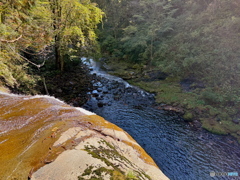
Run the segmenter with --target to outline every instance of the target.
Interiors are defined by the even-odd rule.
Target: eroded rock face
[[[119,127],[90,112],[80,108],[74,108],[54,98],[45,96],[19,96],[0,93],[0,147],[1,151],[0,164],[0,179],[27,179],[28,177],[33,180],[44,180],[48,179],[59,180],[74,179],[85,180],[93,178],[98,179],[154,179],[158,180],[163,179],[168,179],[157,166],[152,159],[137,143],[134,139]]]

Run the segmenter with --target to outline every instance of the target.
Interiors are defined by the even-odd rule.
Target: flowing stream
[[[186,123],[177,114],[170,114],[165,111],[156,109],[152,106],[154,102],[154,96],[128,84],[120,78],[112,76],[101,70],[96,62],[90,60],[87,63],[95,76],[94,84],[95,90],[89,93],[90,97],[89,101],[84,106],[84,108],[94,112],[122,128],[130,134],[148,153],[155,161],[163,172],[172,180],[180,180],[235,179],[240,179],[240,145],[232,138],[228,136],[215,135],[201,129],[193,128],[190,124]],[[210,172],[220,173],[237,172],[239,175],[234,177],[222,175],[211,177]]]

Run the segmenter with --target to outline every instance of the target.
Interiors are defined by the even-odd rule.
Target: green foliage
[[[186,112],[183,117],[185,120],[189,121],[193,121],[193,116],[191,112]]]
[[[208,104],[214,105],[215,104],[222,103],[224,101],[223,97],[219,94],[218,94],[215,92],[209,89],[207,89],[203,91],[201,95],[203,96],[201,98]]]
[[[122,59],[129,61],[135,62],[144,62],[151,65],[155,57],[156,48],[160,43],[160,38],[162,35],[172,31],[173,30],[172,26],[174,19],[172,17],[175,11],[170,1],[161,1],[151,0],[145,1],[141,0],[123,1],[113,1],[109,2],[100,0],[95,1],[101,4],[104,8],[107,16],[104,25],[105,25],[100,42],[103,42],[109,34],[112,34],[113,38],[115,38],[122,55]],[[115,52],[107,52],[111,55]],[[117,8],[117,12],[112,10]],[[115,17],[117,14],[118,18]]]
[[[137,180],[138,179],[134,172],[135,171],[129,171],[126,176],[126,179],[129,180]]]
[[[25,1],[27,0],[9,1],[8,0],[0,2],[0,77],[1,81],[9,86],[14,87],[14,86],[23,87],[33,86],[37,80],[32,79],[37,78],[27,74],[28,69],[25,63],[29,63],[38,67],[41,67],[25,57],[33,54],[43,57],[49,52],[46,51],[47,47],[54,46],[55,48],[55,59],[59,69],[63,71],[65,62],[72,60],[73,56],[85,55],[90,52],[97,51],[96,38],[95,30],[97,25],[101,21],[103,13],[97,6],[97,5],[89,0],[84,1],[72,0],[35,0]]]
[[[32,10],[35,6],[35,1],[5,1],[0,3],[1,4],[0,13],[1,17],[0,30],[0,75],[1,83],[5,84],[11,87],[17,87],[21,88],[25,86],[29,91],[29,88],[34,86],[34,84],[38,80],[27,74],[28,69],[26,65],[28,61],[22,55],[22,51],[24,51],[31,46],[33,48],[37,50],[43,48],[43,44],[47,45],[45,39],[41,37],[38,33],[42,32],[40,28],[36,28],[37,21],[33,18]]]
[[[63,72],[64,68],[65,60],[64,56],[68,55],[69,56],[78,53],[82,55],[86,54],[88,52],[96,50],[95,46],[96,35],[95,31],[97,24],[101,22],[103,13],[96,5],[89,0],[84,1],[72,0],[41,0],[41,8],[44,7],[44,11],[49,15],[49,19],[45,19],[48,31],[52,32],[53,45],[55,50],[55,57],[56,67]]]
[[[96,0],[105,10],[107,16],[104,22],[104,29],[100,29],[100,42],[103,46],[102,51],[120,59],[131,62],[145,64],[149,67],[156,66],[159,70],[168,74],[182,78],[193,76],[197,79],[202,81],[206,86],[210,88],[203,92],[200,100],[205,103],[218,106],[219,103],[223,105],[235,105],[239,103],[240,69],[240,65],[239,61],[240,53],[239,35],[240,29],[240,16],[238,12],[240,5],[237,0],[206,1],[178,0],[165,1],[147,0],[113,1]],[[110,48],[114,43],[114,48]],[[120,11],[115,12],[116,8]]]

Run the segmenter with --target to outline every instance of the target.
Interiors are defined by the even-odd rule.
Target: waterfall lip
[[[0,90],[0,94],[4,95],[13,96],[19,96],[19,95],[10,93],[4,92]],[[21,96],[22,95],[20,95],[20,96]]]
[[[46,95],[37,95],[33,96],[23,95],[13,94],[7,93],[0,91],[0,94],[3,94],[4,95],[16,97],[16,96],[19,97],[23,97],[23,100],[27,100],[44,98],[54,100],[59,102],[63,104],[67,104],[65,102],[59,99],[52,96]],[[95,113],[89,111],[79,107],[74,107],[78,110],[83,113],[87,115],[95,115]]]
[[[24,100],[36,99],[40,98],[38,99],[43,98],[45,98],[51,100],[55,100],[63,104],[65,104],[65,102],[59,99],[52,96],[46,95],[36,95],[34,96],[28,96],[24,97]]]
[[[12,97],[21,97],[24,99],[22,100],[27,100],[34,99],[43,98],[55,100],[63,104],[65,104],[65,102],[59,99],[52,96],[46,95],[33,95],[35,96],[27,95],[18,94],[8,93],[0,91],[0,94],[5,95]]]
[[[86,115],[96,115],[96,114],[85,109],[78,107],[76,107],[74,108]]]

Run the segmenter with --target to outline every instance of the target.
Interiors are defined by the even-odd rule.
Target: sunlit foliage
[[[240,37],[240,16],[239,12],[240,4],[239,0],[163,0],[158,1],[152,0],[132,0],[128,1],[112,1],[108,5],[105,0],[105,6],[100,6],[105,8],[107,16],[105,26],[101,33],[102,37],[100,40],[103,52],[108,54],[116,59],[118,59],[146,65],[150,68],[155,67],[171,76],[177,76],[183,79],[193,77],[204,82],[205,85],[209,87],[208,94],[216,93],[218,97],[221,96],[221,102],[227,105],[239,102],[240,70],[240,45],[239,41]],[[118,8],[121,12],[120,17],[113,19],[114,13],[111,9]],[[103,0],[95,0],[103,4]],[[125,4],[124,10],[121,9],[123,4]],[[117,31],[119,35],[115,35]]]
[[[45,49],[48,47],[53,47],[55,54],[54,58],[58,69],[63,71],[64,67],[64,56],[70,56],[72,52],[77,52],[81,51],[87,52],[91,50],[96,38],[95,30],[97,24],[101,21],[103,13],[97,6],[97,5],[89,0],[27,0],[4,0],[0,2],[0,62],[0,74],[1,82],[13,87],[23,82],[28,83],[34,83],[34,80],[25,73],[27,69],[27,64],[30,63],[40,69],[41,66],[32,62],[31,60],[26,58],[24,54],[46,55]]]

